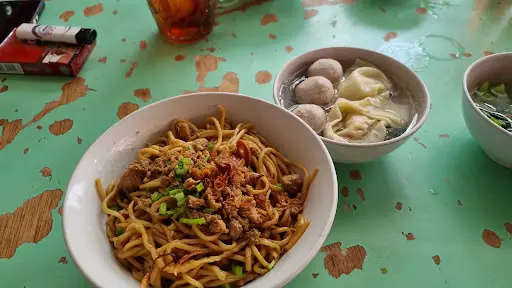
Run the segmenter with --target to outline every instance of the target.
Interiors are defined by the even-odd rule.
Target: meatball
[[[332,102],[335,96],[334,93],[334,89],[332,84],[327,78],[320,76],[313,76],[306,79],[295,87],[295,101],[300,104],[314,104],[322,106],[326,105]]]
[[[194,132],[188,123],[178,123],[176,126],[176,131],[177,135],[176,135],[178,139],[186,141],[189,141],[195,134]]]
[[[303,185],[303,181],[300,175],[298,174],[289,174],[291,175],[286,175],[282,177],[283,184],[284,188],[284,191],[292,195],[295,195],[301,191]]]
[[[316,133],[320,133],[326,125],[326,114],[324,110],[320,106],[312,104],[302,104],[297,106],[292,112],[301,119],[313,129]]]
[[[341,64],[337,61],[333,59],[319,59],[310,66],[307,71],[307,76],[309,77],[318,76],[322,76],[328,79],[331,83],[335,84],[341,80],[343,74],[343,70]]]

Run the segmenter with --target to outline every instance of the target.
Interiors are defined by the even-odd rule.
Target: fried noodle
[[[219,105],[220,117],[209,117],[201,129],[185,119],[177,119],[172,122],[170,131],[155,143],[139,150],[137,160],[131,163],[118,182],[108,185],[105,190],[98,178],[95,184],[102,202],[102,209],[107,216],[106,233],[113,247],[116,258],[131,271],[133,277],[140,282],[140,288],[151,287],[215,287],[227,284],[232,287],[240,287],[270,271],[280,258],[293,247],[311,223],[302,214],[309,187],[317,173],[317,169],[311,174],[301,165],[286,158],[253,129],[250,123],[230,126],[223,107]]]

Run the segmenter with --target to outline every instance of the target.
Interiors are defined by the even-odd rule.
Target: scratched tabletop
[[[340,194],[336,218],[325,245],[303,272],[290,283],[287,287],[471,287],[511,287],[512,247],[512,171],[499,166],[486,157],[466,129],[461,113],[462,76],[469,64],[485,55],[512,49],[511,1],[451,0],[447,1],[379,0],[277,0],[241,1],[238,5],[218,13],[217,25],[209,38],[194,45],[174,46],[161,39],[146,3],[142,0],[48,0],[40,22],[46,24],[90,27],[98,30],[97,46],[78,78],[0,75],[0,181],[0,287],[19,288],[91,287],[75,266],[66,249],[61,226],[61,206],[70,176],[82,155],[101,133],[128,114],[156,101],[189,91],[219,91],[240,92],[272,102],[272,81],[283,65],[295,56],[313,49],[334,46],[353,46],[380,51],[398,59],[415,71],[428,87],[433,102],[429,118],[413,139],[391,154],[377,161],[361,165],[336,165]]]

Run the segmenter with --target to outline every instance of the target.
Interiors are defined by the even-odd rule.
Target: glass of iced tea
[[[153,16],[156,21],[161,34],[170,42],[181,44],[187,44],[196,42],[206,37],[213,29],[215,21],[215,11],[217,7],[226,7],[233,4],[239,0],[147,0]]]

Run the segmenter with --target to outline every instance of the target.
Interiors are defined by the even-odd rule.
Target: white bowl
[[[308,170],[319,169],[318,175],[310,187],[310,193],[306,201],[304,214],[312,223],[300,240],[276,265],[271,271],[259,279],[250,283],[245,287],[282,287],[302,271],[320,249],[329,232],[335,216],[337,201],[337,182],[334,166],[327,150],[313,131],[297,117],[284,109],[267,102],[252,97],[229,93],[197,93],[167,99],[151,104],[124,118],[109,129],[95,141],[82,158],[73,174],[69,184],[63,206],[63,229],[67,246],[73,259],[81,271],[94,286],[101,288],[121,287],[126,288],[137,288],[140,284],[116,260],[105,232],[107,219],[100,207],[100,200],[95,189],[94,180],[99,177],[103,183],[110,183],[117,180],[130,162],[136,159],[138,150],[152,140],[164,134],[169,128],[171,120],[175,118],[184,118],[196,123],[203,123],[208,116],[218,115],[217,104],[225,106],[229,119],[242,122],[252,122],[257,130],[287,157],[304,165]]]
[[[375,65],[381,70],[395,83],[399,83],[408,89],[412,96],[415,107],[418,117],[416,123],[406,132],[398,137],[385,141],[374,143],[361,144],[357,143],[342,143],[320,136],[330,153],[335,162],[350,163],[360,163],[372,161],[393,151],[399,147],[409,139],[423,124],[427,117],[430,107],[430,99],[428,91],[423,83],[414,72],[398,61],[392,58],[377,52],[358,48],[344,47],[331,47],[311,51],[294,58],[283,67],[275,78],[273,91],[275,103],[283,107],[290,103],[283,103],[289,99],[281,99],[282,89],[287,86],[290,80],[295,79],[300,72],[307,68],[315,61],[322,58],[331,58],[337,60],[343,64],[344,71],[348,70],[346,63],[352,64],[357,58],[361,58]]]
[[[487,81],[498,82],[511,83],[512,79],[512,53],[501,53],[484,57],[478,60],[468,67],[464,75],[463,82],[463,102],[462,100],[463,115],[467,126],[472,136],[480,145],[482,149],[492,160],[505,167],[512,168],[512,150],[508,148],[512,146],[512,134],[498,126],[483,114],[476,106],[471,98],[470,91],[474,91],[480,83]]]

